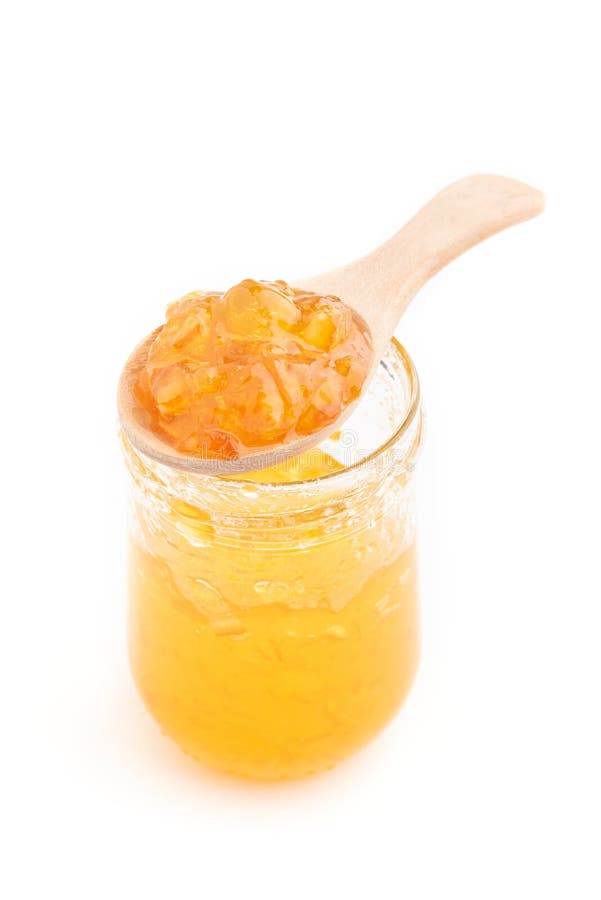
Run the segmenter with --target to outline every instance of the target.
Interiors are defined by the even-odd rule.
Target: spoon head
[[[149,349],[161,328],[159,327],[137,346],[127,361],[121,375],[118,388],[118,412],[121,426],[128,440],[138,451],[164,465],[201,474],[220,476],[234,475],[272,467],[317,446],[343,424],[356,408],[359,398],[347,406],[337,420],[323,429],[275,446],[258,448],[236,459],[220,459],[182,453],[165,441],[148,426],[145,412],[136,401],[134,388],[140,371],[146,362]],[[374,369],[373,363],[363,388],[362,395]],[[355,314],[359,323],[366,327],[363,319]]]

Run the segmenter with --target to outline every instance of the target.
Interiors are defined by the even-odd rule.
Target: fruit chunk
[[[360,392],[371,362],[370,336],[354,319],[351,311],[338,297],[325,297],[297,290],[282,282],[260,282],[246,279],[222,294],[196,292],[168,306],[166,322],[149,348],[146,364],[139,373],[136,389],[137,403],[145,410],[150,427],[170,444],[187,454],[212,458],[237,458],[257,448],[283,443],[327,427]]]
[[[307,342],[322,350],[330,350],[336,330],[336,326],[330,314],[320,310],[310,319],[303,331],[303,336]]]
[[[256,337],[260,338],[272,336],[277,325],[293,325],[300,320],[301,314],[291,298],[282,291],[271,289],[249,279],[246,279],[226,292],[219,303],[226,328],[234,336],[246,338]]]

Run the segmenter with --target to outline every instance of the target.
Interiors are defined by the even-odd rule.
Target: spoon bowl
[[[220,459],[184,454],[163,440],[146,424],[144,412],[136,401],[134,391],[139,372],[145,365],[150,347],[160,331],[160,326],[144,339],[135,349],[126,362],[120,378],[118,390],[118,409],[121,426],[127,438],[136,449],[160,463],[184,470],[213,475],[234,475],[270,467],[300,454],[318,445],[340,427],[351,416],[361,399],[368,381],[372,376],[378,361],[372,365],[361,396],[345,407],[335,424],[276,447],[260,447],[237,459]],[[363,328],[368,327],[360,315],[353,311],[354,317]]]

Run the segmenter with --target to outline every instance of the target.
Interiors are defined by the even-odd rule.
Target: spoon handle
[[[412,298],[428,279],[454,259],[481,241],[501,230],[537,215],[544,207],[544,194],[523,183],[498,175],[473,175],[451,184],[439,193],[427,204],[399,231],[385,243],[366,256],[344,267],[300,282],[299,287],[339,296],[362,316],[371,328],[376,354],[380,355]]]

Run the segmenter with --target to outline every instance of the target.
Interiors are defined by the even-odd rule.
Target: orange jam
[[[370,367],[372,353],[369,333],[342,301],[332,296],[322,296],[294,289],[282,281],[262,282],[247,279],[223,293],[192,292],[168,308],[166,321],[149,348],[146,364],[139,373],[135,391],[137,402],[146,415],[149,427],[169,444],[187,455],[233,459],[244,456],[255,448],[278,445],[317,432],[334,422],[348,405],[358,398]]]
[[[138,455],[126,441],[126,455],[135,484],[130,576],[130,657],[135,680],[145,704],[166,733],[194,758],[230,773],[257,779],[296,778],[328,768],[365,743],[388,722],[409,690],[418,659],[418,617],[415,544],[410,501],[410,479],[402,469],[365,483],[321,451],[310,451],[291,462],[246,477],[244,482],[214,477],[197,480]]]

